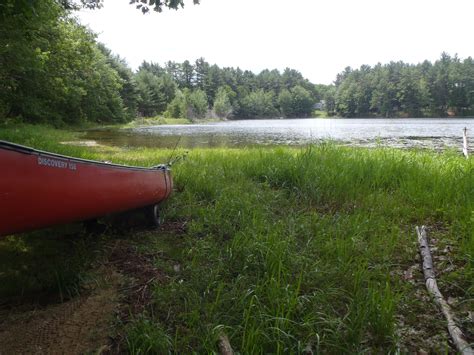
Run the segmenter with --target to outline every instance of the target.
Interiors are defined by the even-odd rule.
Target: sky
[[[192,62],[201,57],[211,64],[216,64],[221,67],[237,67],[257,73],[264,69],[277,69],[281,71],[287,67],[298,70],[313,83],[330,84],[345,67],[357,68],[364,64],[372,65],[400,60],[416,64],[426,59],[436,61],[443,51],[464,58],[474,55],[472,17],[474,13],[474,0],[228,0],[201,0],[201,5],[194,5],[188,0],[184,9],[154,12],[144,15],[126,0],[105,0],[101,10],[81,10],[76,14],[82,24],[89,26],[98,36],[98,40],[125,59],[133,69],[137,69],[143,60],[163,64],[169,60],[181,62],[187,59]]]

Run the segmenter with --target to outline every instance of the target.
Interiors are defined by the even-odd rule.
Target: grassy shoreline
[[[425,295],[420,271],[414,226],[426,224],[432,237],[441,291],[451,298],[457,315],[472,342],[474,328],[467,316],[473,305],[474,287],[474,163],[451,152],[442,153],[380,149],[346,148],[324,144],[304,148],[194,149],[187,159],[173,168],[176,192],[163,208],[167,227],[160,231],[128,232],[138,251],[156,256],[153,263],[168,277],[152,283],[152,299],[144,312],[124,325],[126,347],[133,353],[170,351],[180,353],[217,351],[216,342],[221,333],[227,334],[234,349],[242,353],[301,353],[309,343],[316,352],[412,352],[421,349],[430,352],[452,352],[443,322]],[[98,147],[74,147],[60,144],[61,140],[80,139],[80,134],[40,127],[2,128],[0,138],[44,149],[85,158],[148,166],[169,157],[169,150]],[[37,242],[41,231],[33,235],[19,236],[0,241],[0,250],[7,266],[15,251]],[[11,274],[9,285],[15,284]]]

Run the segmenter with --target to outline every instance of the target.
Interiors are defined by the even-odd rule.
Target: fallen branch
[[[314,353],[312,348],[312,344],[313,343],[309,342],[308,343],[304,349],[303,351],[303,355],[314,355]]]
[[[222,355],[234,355],[234,353],[229,341],[227,335],[223,334],[219,336],[218,343],[219,353]]]
[[[431,294],[435,301],[439,306],[447,322],[448,331],[456,347],[461,354],[466,355],[474,355],[474,352],[464,338],[462,331],[455,323],[450,307],[439,290],[436,280],[434,270],[433,263],[425,229],[425,225],[420,228],[417,225],[416,229],[418,237],[420,252],[422,259],[424,277],[427,290]]]

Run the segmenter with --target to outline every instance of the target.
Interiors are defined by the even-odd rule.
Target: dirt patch
[[[84,282],[77,296],[60,304],[54,296],[48,303],[35,301],[0,305],[0,355],[29,353],[44,354],[122,353],[125,338],[124,329],[128,322],[149,309],[153,297],[152,286],[167,281],[170,277],[156,266],[157,259],[168,259],[164,252],[159,251],[152,253],[143,250],[128,238],[110,241],[103,247],[101,261],[90,272],[92,281]],[[183,233],[186,227],[185,223],[167,223],[159,232]],[[144,235],[149,235],[151,231],[144,231]]]
[[[168,222],[164,223],[160,228],[160,231],[170,233],[176,236],[182,235],[186,233],[187,229],[187,225],[188,223],[185,219],[184,221],[180,221]]]
[[[117,318],[122,325],[125,325],[135,317],[147,310],[152,301],[152,287],[154,284],[166,281],[167,277],[165,273],[154,266],[154,260],[162,255],[154,253],[149,253],[139,252],[136,247],[124,241],[117,241],[111,251],[108,263],[125,277],[126,283],[120,290],[122,297],[119,308],[117,310]],[[124,326],[116,332],[109,345],[107,353],[114,354],[123,353],[125,341]]]
[[[135,315],[143,312],[150,303],[152,295],[151,288],[152,284],[166,279],[166,275],[154,266],[154,259],[160,255],[149,253],[138,252],[135,247],[124,241],[118,241],[113,248],[108,263],[118,270],[127,280],[127,285],[120,290],[123,292],[124,298],[121,304],[122,313],[120,319],[125,322],[131,315]]]
[[[34,306],[28,311],[20,310],[16,308],[9,311],[0,324],[0,354],[21,354],[25,353],[46,354],[79,354],[106,348],[110,341],[108,337],[110,325],[114,318],[115,312],[118,306],[118,289],[121,282],[121,276],[114,271],[109,269],[106,274],[106,284],[101,283],[102,287],[96,287],[85,295],[80,296],[63,303],[41,307]]]

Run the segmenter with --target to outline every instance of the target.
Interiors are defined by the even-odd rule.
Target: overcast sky
[[[105,0],[104,9],[94,11],[82,10],[78,13],[79,20],[99,34],[98,39],[116,53],[125,58],[134,70],[144,60],[163,63],[169,60],[181,62],[187,59],[192,62],[202,56],[210,63],[221,67],[230,66],[251,70],[257,73],[265,68],[282,70],[286,67],[296,69],[313,82],[328,84],[347,66],[358,67],[363,64],[385,63],[400,60],[411,63],[417,63],[427,59],[435,61],[444,50],[453,55],[457,53],[462,59],[474,55],[474,29],[472,19],[474,15],[474,0],[292,0],[202,0],[200,5],[194,6],[190,0],[182,10],[166,10],[160,14],[153,12],[143,15],[125,0]]]

